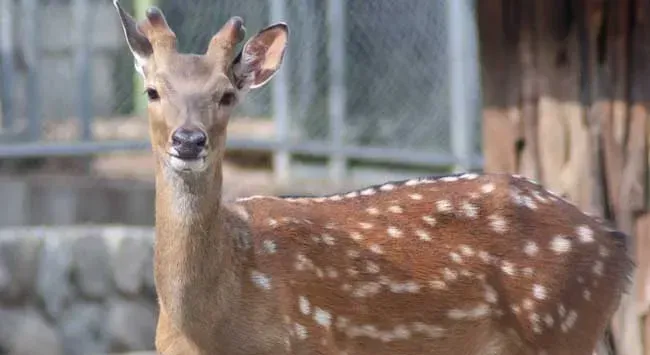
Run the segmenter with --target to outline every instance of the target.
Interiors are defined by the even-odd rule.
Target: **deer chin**
[[[170,155],[168,157],[168,163],[169,167],[177,172],[188,173],[196,173],[200,172],[205,171],[207,167],[206,158],[204,157],[200,157],[192,159],[187,159],[176,157],[178,156]]]

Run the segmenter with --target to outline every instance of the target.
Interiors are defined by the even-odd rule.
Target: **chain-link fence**
[[[262,149],[275,151],[277,176],[286,178],[293,153],[303,153],[330,158],[332,178],[342,178],[350,159],[447,166],[459,164],[464,168],[480,166],[478,113],[480,109],[476,39],[472,0],[407,1],[322,0],[158,0],[155,4],[163,10],[183,52],[203,52],[210,38],[230,16],[238,15],[244,18],[249,36],[272,21],[286,21],[291,29],[289,47],[283,68],[267,86],[250,94],[234,115],[233,126],[246,121],[246,128],[229,134],[229,145],[241,148]],[[146,122],[142,115],[143,93],[135,78],[131,56],[125,44],[116,14],[110,0],[0,0],[1,31],[3,128],[0,155],[87,154],[102,150],[146,148]],[[141,13],[152,0],[122,0],[122,5],[132,13]]]

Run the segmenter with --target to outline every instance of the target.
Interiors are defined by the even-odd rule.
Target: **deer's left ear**
[[[136,71],[142,75],[144,75],[143,68],[153,53],[152,45],[145,35],[139,30],[137,23],[134,18],[125,11],[120,5],[118,0],[114,0],[113,3],[118,13],[127,44],[134,58]]]
[[[233,62],[233,71],[236,85],[239,90],[253,89],[261,87],[267,83],[274,75],[280,67],[282,63],[287,45],[289,32],[288,27],[285,23],[277,23],[262,30],[247,41],[242,50]]]

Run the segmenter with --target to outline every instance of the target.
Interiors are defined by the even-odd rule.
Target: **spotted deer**
[[[156,162],[156,211],[155,282],[160,308],[155,345],[160,354],[317,354],[340,355],[424,354],[465,355],[590,355],[620,300],[633,266],[627,255],[625,236],[596,218],[588,216],[567,201],[526,178],[502,174],[462,174],[387,183],[345,193],[319,197],[287,197],[255,196],[222,202],[222,165],[228,117],[246,92],[268,83],[282,63],[289,32],[285,23],[274,24],[253,35],[239,50],[235,49],[245,36],[242,18],[233,17],[213,36],[205,54],[183,54],[176,51],[176,38],[158,7],[149,9],[144,20],[137,22],[114,1],[125,35],[146,88],[152,152]]]

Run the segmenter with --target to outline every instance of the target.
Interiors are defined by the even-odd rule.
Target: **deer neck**
[[[221,203],[221,170],[217,168],[215,173],[183,176],[172,172],[159,170],[156,176],[156,221],[155,274],[156,286],[162,306],[174,323],[190,332],[210,329],[226,321],[227,309],[232,308],[238,297],[239,271],[239,261],[235,244],[229,230],[228,216]]]

